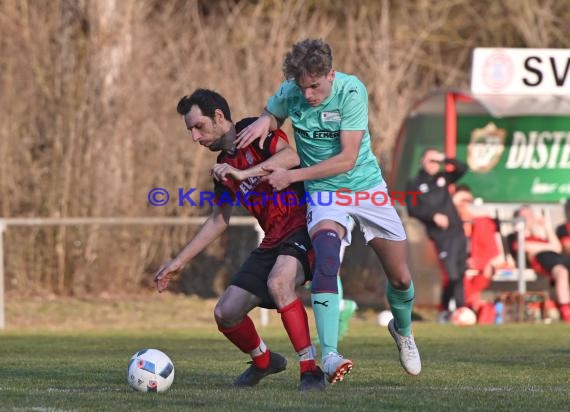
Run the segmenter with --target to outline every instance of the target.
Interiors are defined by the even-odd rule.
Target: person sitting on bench
[[[561,246],[550,224],[536,214],[530,206],[524,204],[515,213],[514,217],[523,219],[525,224],[524,231],[524,249],[528,267],[532,268],[537,274],[548,277],[555,290],[555,294],[560,313],[561,320],[570,323],[570,286],[569,282],[570,264],[570,256],[561,255]],[[511,253],[516,260],[518,250],[518,233],[514,232],[508,236],[507,240]]]

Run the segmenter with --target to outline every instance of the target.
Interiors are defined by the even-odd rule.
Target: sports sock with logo
[[[298,298],[277,311],[281,316],[282,321],[286,331],[295,350],[299,356],[300,364],[300,370],[301,374],[307,371],[311,371],[316,369],[316,364],[314,358],[310,336],[307,313],[300,299]]]
[[[250,317],[246,316],[239,324],[225,329],[219,326],[218,328],[226,337],[229,340],[244,353],[248,353],[252,357],[253,363],[256,367],[264,369],[269,366],[270,356],[270,352],[263,341],[258,334]]]
[[[330,352],[338,352],[339,308],[338,283],[338,273],[340,265],[340,258],[341,240],[336,232],[328,229],[324,229],[317,232],[311,237],[313,249],[315,254],[315,265],[312,283],[312,292],[311,297],[317,330],[321,347],[321,356],[324,357]]]
[[[339,309],[339,302],[338,295],[333,293],[313,293],[311,296],[318,335],[321,348],[321,354],[324,358],[329,352],[338,352]]]
[[[389,281],[387,287],[387,297],[395,322],[399,334],[403,336],[411,336],[411,319],[414,297],[414,287],[413,282],[411,282],[409,288],[405,290],[398,290],[392,287]]]

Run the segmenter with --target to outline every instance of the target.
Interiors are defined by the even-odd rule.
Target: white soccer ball
[[[385,311],[381,311],[378,315],[378,324],[381,326],[386,327],[390,321],[393,317],[392,313],[388,310],[383,310]]]
[[[451,323],[457,326],[471,326],[477,324],[477,318],[476,314],[472,310],[467,307],[460,307],[454,311],[451,317]]]
[[[174,378],[174,367],[170,358],[162,351],[155,349],[142,349],[133,355],[128,364],[127,379],[131,387],[140,392],[164,392],[170,388]]]

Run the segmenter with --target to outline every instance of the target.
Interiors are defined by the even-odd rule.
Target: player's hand
[[[292,182],[290,177],[289,170],[282,168],[275,168],[264,166],[263,170],[270,173],[270,174],[262,178],[263,181],[267,181],[273,188],[276,192],[284,189],[288,187]]]
[[[172,260],[163,265],[156,273],[154,276],[154,280],[156,288],[159,293],[163,291],[168,287],[169,281],[180,273],[182,269],[182,267],[176,260]]]
[[[221,164],[215,164],[210,171],[210,174],[218,181],[223,182],[227,180],[227,176],[230,176],[240,181],[244,179],[243,171],[235,168],[228,164],[223,163]]]
[[[434,223],[439,227],[443,229],[447,229],[449,226],[449,220],[447,216],[443,214],[439,213],[436,213],[433,218]]]
[[[269,132],[271,121],[270,116],[266,115],[261,115],[257,120],[242,130],[237,134],[236,143],[238,150],[246,147],[258,138],[260,138],[259,147],[262,148],[265,140]]]

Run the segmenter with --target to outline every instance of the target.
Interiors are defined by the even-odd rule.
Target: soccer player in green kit
[[[352,362],[338,353],[339,301],[338,303],[337,274],[340,263],[339,254],[342,239],[350,243],[350,231],[346,230],[351,218],[357,221],[367,242],[378,257],[388,277],[387,296],[394,318],[387,327],[399,350],[400,362],[408,374],[417,375],[421,372],[421,360],[412,334],[411,319],[414,296],[414,288],[407,261],[407,239],[402,223],[390,200],[378,195],[388,191],[376,158],[371,149],[368,127],[368,97],[366,88],[357,77],[334,71],[332,67],[332,52],[330,46],[320,39],[307,39],[293,45],[283,64],[283,70],[286,80],[269,100],[261,116],[238,134],[238,148],[245,147],[259,137],[261,145],[268,131],[278,128],[286,118],[290,118],[302,167],[294,170],[272,169],[266,179],[277,191],[294,182],[303,181],[311,199],[307,206],[307,222],[315,255],[315,263],[311,293],[324,370],[330,383],[341,381],[352,368]]]

